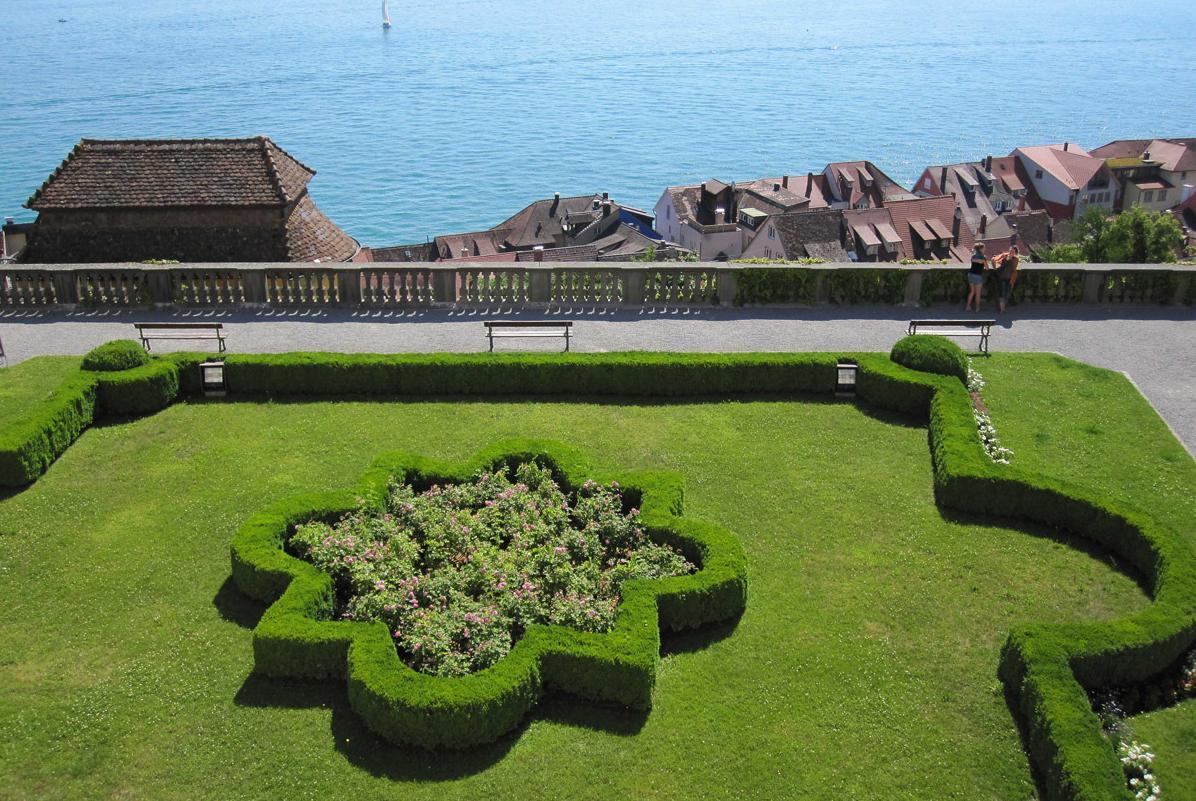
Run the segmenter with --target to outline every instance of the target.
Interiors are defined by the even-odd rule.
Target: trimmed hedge
[[[891,350],[890,357],[894,363],[919,371],[957,377],[967,386],[967,356],[957,344],[941,336],[925,335],[910,335],[898,340]]]
[[[1105,623],[1029,624],[1014,628],[1004,645],[998,670],[1032,762],[1049,799],[1061,801],[1130,800],[1122,767],[1093,710],[1086,689],[1143,681],[1165,670],[1196,642],[1196,553],[1183,534],[1158,524],[1146,511],[1122,507],[1053,478],[1027,473],[1013,466],[998,466],[986,457],[979,443],[966,389],[953,379],[913,372],[875,355],[860,355],[859,395],[869,404],[908,413],[923,402],[920,412],[928,422],[937,503],[945,507],[984,516],[1037,522],[1083,535],[1134,566],[1152,589],[1153,604],[1134,615]]]
[[[595,354],[437,354],[390,355],[311,353],[232,355],[224,361],[229,394],[297,396],[376,395],[560,395],[668,397],[768,393],[830,393],[834,387],[836,362],[832,354],[679,354],[634,352]]]
[[[156,360],[144,366],[119,372],[97,373],[98,404],[101,417],[122,417],[148,413],[162,409],[171,404],[179,394],[179,368],[173,361]]]
[[[127,370],[145,365],[150,362],[150,356],[139,343],[133,340],[114,340],[98,346],[85,355],[82,364],[83,370],[106,372]]]
[[[313,519],[332,520],[354,508],[356,497],[378,505],[392,475],[417,486],[465,481],[479,468],[530,461],[546,464],[569,493],[590,477],[606,484],[612,477],[595,474],[577,452],[558,444],[521,440],[498,443],[464,465],[446,465],[403,454],[381,456],[363,477],[357,491],[303,496],[275,505],[248,520],[238,531],[231,545],[232,575],[239,589],[270,605],[254,631],[255,670],[270,676],[347,679],[350,704],[372,730],[391,741],[433,748],[462,748],[492,741],[515,728],[547,688],[589,700],[643,710],[650,708],[659,655],[660,629],[681,630],[733,619],[743,611],[747,593],[746,560],[737,539],[714,525],[681,517],[681,479],[668,473],[643,472],[619,477],[627,501],[641,504],[641,522],[652,539],[677,546],[700,566],[694,574],[658,580],[627,581],[613,629],[600,635],[559,626],[531,625],[506,657],[487,669],[461,678],[421,675],[400,661],[385,624],[332,621],[334,598],[331,578],[310,564],[287,554],[284,547],[296,524]]]
[[[96,409],[96,375],[82,372],[65,382],[38,408],[5,423],[0,429],[0,486],[17,487],[32,483],[70,446],[85,428],[94,421]]]

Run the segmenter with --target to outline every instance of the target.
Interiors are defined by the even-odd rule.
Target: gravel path
[[[0,335],[11,363],[41,354],[81,354],[106,340],[134,336],[133,321],[217,321],[225,323],[231,352],[278,352],[304,350],[355,352],[466,352],[487,349],[480,320],[502,318],[544,319],[564,316],[574,321],[574,349],[581,352],[636,350],[685,351],[886,351],[903,333],[911,315],[948,317],[958,313],[885,307],[844,307],[838,308],[573,311],[505,313],[442,310],[396,311],[313,310],[309,311],[249,310],[180,313],[138,311],[0,312]],[[1192,452],[1196,447],[1196,310],[1184,308],[1102,307],[1023,307],[1003,320],[991,339],[994,351],[1054,351],[1082,361],[1128,373]],[[559,350],[558,340],[507,340],[499,346],[505,350]],[[201,343],[162,343],[192,349]]]

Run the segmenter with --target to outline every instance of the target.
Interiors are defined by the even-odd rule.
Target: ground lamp
[[[203,394],[208,397],[220,397],[226,394],[225,374],[223,361],[209,361],[199,364]]]
[[[835,389],[836,396],[854,396],[856,392],[856,382],[858,371],[858,364],[851,362],[839,362],[837,366]]]

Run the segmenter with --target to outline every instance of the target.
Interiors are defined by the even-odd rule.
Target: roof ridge
[[[270,150],[268,138],[264,136],[258,136],[256,138],[266,165],[267,176],[275,192],[285,203],[289,203],[292,199],[283,185],[276,165]]]

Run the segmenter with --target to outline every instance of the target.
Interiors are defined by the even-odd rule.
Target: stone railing
[[[291,307],[553,309],[856,304],[922,305],[961,304],[966,292],[963,265],[903,265],[888,263],[793,265],[732,263],[604,263],[436,264],[177,264],[0,265],[0,308],[90,307],[287,308]],[[1196,265],[1023,264],[1015,300],[1024,303],[1151,304],[1196,305]]]

